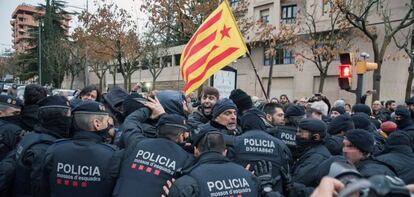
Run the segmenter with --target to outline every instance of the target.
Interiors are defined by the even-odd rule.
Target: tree
[[[309,7],[312,9],[306,9],[306,3],[303,7],[300,17],[297,18],[298,25],[300,28],[297,42],[291,42],[291,48],[295,48],[295,45],[302,44],[305,46],[302,50],[295,51],[296,57],[296,63],[299,67],[303,62],[300,58],[311,62],[318,69],[320,76],[320,80],[318,92],[323,93],[325,79],[328,75],[328,70],[331,63],[337,59],[338,53],[351,47],[350,46],[351,36],[346,36],[352,34],[352,29],[348,28],[348,23],[344,16],[340,11],[335,0],[324,0],[325,5],[329,7],[329,11],[327,13],[329,23],[325,26],[318,23],[322,20],[323,15],[318,2],[313,2]]]
[[[260,46],[265,48],[265,54],[270,60],[270,64],[268,76],[267,92],[266,93],[269,99],[271,92],[272,81],[273,75],[273,65],[275,62],[274,60],[277,54],[277,49],[293,44],[296,40],[295,29],[293,25],[285,24],[281,24],[280,28],[267,22],[260,18],[256,23],[255,37],[253,39],[251,43],[254,46]]]
[[[155,89],[156,85],[156,81],[159,76],[163,70],[166,66],[166,63],[162,61],[162,57],[166,54],[166,48],[162,46],[158,40],[153,37],[153,34],[151,30],[150,31],[145,33],[143,40],[143,43],[145,43],[144,47],[145,51],[142,61],[142,65],[143,69],[148,69],[152,77],[152,89]]]
[[[381,0],[368,0],[364,1],[342,0],[338,2],[338,6],[350,24],[354,27],[362,32],[371,42],[374,57],[374,61],[378,64],[378,69],[375,70],[373,74],[373,88],[378,93],[373,95],[373,100],[377,100],[380,98],[381,84],[381,70],[386,50],[391,42],[394,35],[398,32],[410,26],[414,23],[414,18],[412,14],[414,10],[414,0],[407,0],[404,7],[405,9],[401,14],[402,18],[398,19],[394,19],[396,14],[390,7],[393,1]],[[374,13],[376,17],[380,19],[380,24],[375,26],[370,23],[369,15],[374,17]],[[379,37],[379,34],[376,28],[382,28],[384,32],[384,36]]]
[[[394,43],[396,44],[397,48],[404,51],[410,60],[410,64],[408,68],[408,76],[405,91],[405,99],[409,99],[411,96],[412,88],[412,84],[414,77],[414,28],[411,26],[405,34],[404,33],[403,31],[399,32],[401,38],[399,39],[397,38],[397,34],[393,36]]]
[[[85,48],[84,48],[83,44],[77,41],[67,41],[64,46],[66,47],[70,54],[69,55],[68,61],[65,68],[66,74],[68,74],[71,78],[70,85],[70,89],[73,89],[74,80],[85,69],[87,59],[86,54]]]

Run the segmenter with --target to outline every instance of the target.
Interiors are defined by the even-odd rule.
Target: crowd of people
[[[368,178],[378,175],[386,175],[393,178],[394,183],[398,181],[413,192],[414,172],[411,168],[414,163],[414,97],[406,101],[406,105],[397,106],[395,101],[374,101],[371,107],[362,103],[351,105],[342,100],[331,103],[324,95],[316,94],[309,98],[301,98],[291,102],[286,94],[269,100],[262,100],[239,89],[233,90],[228,98],[220,98],[219,91],[212,87],[204,87],[199,96],[185,97],[182,92],[171,90],[154,91],[148,95],[138,94],[139,86],[134,87],[130,93],[116,86],[103,95],[94,85],[84,87],[76,97],[70,100],[63,96],[48,96],[46,89],[39,85],[26,85],[23,101],[8,95],[0,95],[0,196],[177,196],[181,197],[196,196],[216,197],[221,196],[333,196],[341,191],[348,184],[338,180],[331,172],[333,164],[347,165],[361,178]]]

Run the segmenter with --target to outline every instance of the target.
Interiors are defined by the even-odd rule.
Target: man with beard
[[[324,122],[318,119],[310,118],[306,118],[300,121],[299,126],[296,137],[297,145],[297,150],[299,154],[299,158],[293,166],[292,171],[292,182],[295,183],[299,183],[296,187],[294,183],[293,188],[289,188],[288,191],[295,194],[294,196],[307,196],[306,194],[310,194],[311,190],[304,189],[298,185],[302,184],[308,187],[317,187],[319,180],[318,172],[314,169],[317,169],[320,163],[332,156],[329,151],[323,144],[323,139],[325,138],[327,126]]]
[[[215,104],[219,98],[219,93],[217,89],[213,87],[206,86],[205,88],[204,86],[202,93],[201,92],[200,102],[201,100],[200,106],[198,106],[196,111],[195,111],[189,116],[188,121],[188,125],[192,127],[192,129],[190,130],[196,129],[199,125],[204,124],[211,120],[212,116],[212,109]]]
[[[199,128],[194,131],[195,134],[199,133],[199,131],[204,130],[219,131],[223,133],[223,134],[232,135],[238,135],[242,132],[238,129],[237,122],[237,107],[231,99],[224,98],[224,99],[219,100],[214,106],[212,112],[212,120],[208,123],[199,127]]]
[[[16,145],[20,140],[23,130],[20,126],[20,121],[21,103],[17,100],[9,96],[5,95],[0,95],[0,161],[3,160],[10,151],[15,148]]]

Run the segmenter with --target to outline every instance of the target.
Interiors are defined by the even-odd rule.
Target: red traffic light
[[[352,65],[348,64],[343,64],[339,66],[339,70],[340,70],[339,74],[339,78],[352,78]]]

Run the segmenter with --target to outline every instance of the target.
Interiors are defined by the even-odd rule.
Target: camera
[[[356,196],[365,197],[414,197],[414,194],[409,192],[404,181],[397,177],[394,177],[382,175],[376,175],[366,179],[362,177],[352,164],[341,162],[333,162],[330,167],[329,174],[328,176],[335,178],[341,181],[346,187],[338,194],[338,197],[343,197],[354,196],[357,194]]]

